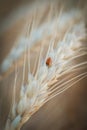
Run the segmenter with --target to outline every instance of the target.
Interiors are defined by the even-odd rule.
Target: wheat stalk
[[[19,51],[19,49],[18,50],[19,52],[17,56],[13,58],[12,55],[13,52],[16,53],[13,50],[7,58],[2,65],[4,71],[6,71],[10,66],[12,62],[12,60],[16,59],[20,56],[23,51],[27,51],[27,46],[28,48],[28,59],[29,61],[31,55],[33,54],[31,53],[30,52],[30,43],[33,38],[36,43],[36,39],[40,40],[41,39],[43,34],[47,27],[48,33],[45,34],[48,35],[51,29],[51,31],[50,35],[52,35],[52,37],[48,44],[49,44],[47,51],[45,56],[43,56],[43,52],[45,51],[46,47],[43,43],[41,46],[39,57],[37,60],[37,65],[35,61],[33,72],[31,70],[31,65],[30,60],[28,63],[28,81],[27,85],[24,85],[24,80],[25,66],[27,58],[25,54],[24,60],[23,75],[23,83],[22,83],[19,95],[20,95],[20,98],[18,102],[16,102],[15,97],[16,96],[15,89],[17,77],[17,65],[16,68],[16,74],[14,83],[13,96],[12,107],[7,120],[6,126],[5,130],[20,130],[20,129],[25,122],[44,104],[57,95],[63,92],[77,82],[78,82],[84,78],[87,77],[87,72],[78,75],[64,83],[62,83],[64,79],[58,82],[58,79],[65,74],[69,73],[70,72],[74,72],[84,68],[87,66],[87,61],[83,62],[73,65],[69,64],[71,63],[78,58],[82,56],[87,55],[87,46],[84,44],[83,46],[81,40],[85,39],[86,35],[84,22],[81,19],[78,23],[71,22],[62,39],[58,40],[56,40],[56,36],[57,37],[60,30],[65,27],[68,22],[68,20],[72,21],[76,19],[77,15],[72,17],[71,16],[71,11],[70,13],[62,14],[56,19],[56,17],[54,21],[42,26],[41,27],[38,32],[37,31],[33,33],[33,31],[30,37],[32,39],[28,39],[30,38],[24,40],[23,44],[19,43],[19,48],[21,47],[24,50]],[[38,33],[38,35],[35,40],[35,34]],[[77,11],[75,12],[78,14]],[[63,22],[64,19],[64,24]]]

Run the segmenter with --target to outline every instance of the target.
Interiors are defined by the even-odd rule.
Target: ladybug
[[[48,57],[46,61],[46,65],[49,67],[53,66],[52,65],[52,61],[51,57]]]

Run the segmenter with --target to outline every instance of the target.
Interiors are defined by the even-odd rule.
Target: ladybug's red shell
[[[46,64],[48,67],[52,66],[52,60],[51,57],[47,58],[46,63]]]

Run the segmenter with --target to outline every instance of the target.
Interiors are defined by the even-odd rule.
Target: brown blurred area
[[[23,126],[21,130],[87,130],[87,77],[81,81],[60,95],[59,95],[47,103],[37,112],[33,115],[27,123]],[[6,20],[12,11],[13,11],[28,3],[30,5],[34,2],[36,2],[36,0],[26,0],[26,2],[23,0],[1,0],[0,3],[0,29],[1,27],[0,36],[0,63],[2,62],[10,51],[13,46],[14,46],[15,42],[15,41],[21,34],[25,23],[25,19],[23,17],[17,21],[16,22],[15,21],[13,26],[8,26],[10,27],[5,30],[3,29],[4,27],[4,20]],[[5,78],[3,78],[0,82],[0,130],[3,130],[4,123],[7,117],[8,111],[9,113],[11,98],[12,94],[11,92],[13,83],[14,85],[15,70],[12,70],[11,73],[7,74]],[[69,0],[65,2],[66,1],[62,0],[67,7],[68,8],[74,7],[78,5],[79,3],[79,0]],[[19,76],[16,88],[17,86],[17,91],[19,91],[18,85],[19,86],[20,86],[22,77],[21,78],[22,72],[22,65],[19,65]],[[86,1],[84,0],[85,1],[80,1],[81,2],[80,5],[83,6]],[[85,58],[83,57],[82,61],[86,60],[87,62],[87,57]],[[86,68],[84,71],[85,73],[87,70]],[[79,71],[78,73],[80,74],[81,72]],[[7,97],[8,95],[8,99]]]

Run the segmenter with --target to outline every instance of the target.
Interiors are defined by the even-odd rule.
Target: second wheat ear
[[[83,21],[76,23],[73,23],[73,26],[69,31],[68,28],[64,36],[60,41],[56,41],[56,45],[55,42],[55,38],[53,34],[52,37],[48,44],[49,44],[49,46],[46,53],[45,58],[44,58],[42,54],[45,48],[42,45],[38,61],[37,67],[35,74],[32,73],[30,69],[30,61],[28,67],[29,67],[28,78],[28,84],[26,85],[22,84],[19,95],[20,95],[19,101],[17,103],[15,99],[15,97],[12,103],[12,108],[9,114],[9,118],[7,119],[6,128],[5,130],[20,130],[20,129],[23,125],[41,106],[54,97],[63,92],[69,88],[73,85],[81,80],[86,77],[87,77],[87,72],[82,73],[70,79],[62,84],[63,78],[61,81],[57,82],[60,77],[67,73],[77,71],[83,68],[87,67],[87,61],[78,63],[79,64],[71,65],[70,64],[71,62],[76,59],[81,57],[82,56],[87,55],[87,45],[81,43],[81,39],[85,39],[86,34],[85,30],[85,26]],[[23,72],[26,72],[25,71],[25,69],[26,55],[24,59],[24,63]],[[14,87],[15,87],[17,78],[17,74],[15,78],[15,83]],[[54,25],[55,25],[53,30],[55,30],[56,25],[55,24],[57,22],[54,22]],[[24,79],[24,73],[23,74],[23,81]],[[14,91],[14,97],[16,95]],[[70,14],[68,14],[69,16],[67,17],[70,17]],[[65,16],[63,16],[67,19],[65,14]],[[57,34],[58,36],[58,32],[56,32]],[[33,55],[29,53],[31,52],[28,53],[31,55]],[[26,45],[25,48],[27,48]],[[73,84],[72,82],[73,80]]]

